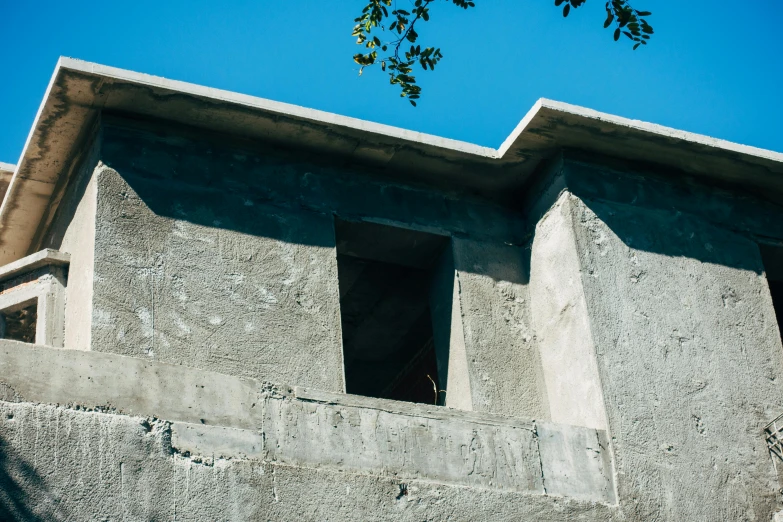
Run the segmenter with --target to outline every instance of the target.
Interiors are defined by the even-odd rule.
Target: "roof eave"
[[[256,140],[321,151],[355,161],[384,167],[394,176],[451,185],[487,195],[512,193],[525,184],[541,162],[560,149],[573,149],[655,165],[659,167],[740,184],[783,200],[783,154],[741,145],[634,120],[622,118],[563,103],[540,99],[498,150],[288,104],[61,57],[57,65],[0,209],[0,266],[29,254],[37,231],[61,179],[66,179],[82,142],[101,110],[178,123]]]

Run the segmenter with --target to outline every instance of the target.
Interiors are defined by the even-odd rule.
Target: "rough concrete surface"
[[[204,192],[156,183],[146,186],[143,199],[116,171],[105,169],[98,172],[98,204],[93,302],[92,348],[188,365],[234,375],[299,384],[340,391],[344,390],[336,261],[331,216],[287,211],[247,202],[242,196],[215,192]]]
[[[543,384],[548,400],[548,418],[554,422],[606,429],[606,416],[601,384],[596,363],[595,348],[591,333],[574,234],[568,195],[564,194],[538,223],[531,251],[531,283],[529,289],[533,323],[543,374]]]
[[[619,497],[627,516],[635,520],[649,520],[656,516],[663,520],[769,520],[779,503],[777,479],[761,433],[764,425],[779,415],[783,404],[783,351],[757,245],[749,239],[718,228],[692,215],[613,203],[571,199],[581,274],[616,459]]]
[[[54,207],[56,211],[51,217],[51,224],[45,230],[40,242],[41,248],[52,248],[70,255],[66,293],[64,345],[67,349],[90,350],[91,340],[95,246],[97,190],[97,179],[94,174],[97,168],[100,149],[100,139],[95,139],[68,186],[61,189],[62,193],[60,203]]]
[[[491,330],[474,323],[471,342],[475,360],[512,372],[527,372],[526,358],[535,355],[532,346],[516,351],[515,333],[524,326],[522,261],[511,247],[507,266],[497,273],[500,263],[485,267],[475,259],[476,253],[497,243],[512,241],[523,229],[521,218],[486,202],[362,177],[349,170],[310,164],[283,151],[242,149],[229,142],[207,141],[204,136],[156,134],[117,119],[101,130],[103,165],[96,171],[97,201],[92,337],[95,348],[180,363],[230,374],[344,391],[333,221],[333,213],[378,222],[393,223],[442,233],[495,239],[479,244],[464,243],[461,270],[466,281],[462,299],[474,299],[473,307],[491,306],[495,295],[504,294],[504,316]],[[537,417],[540,410],[535,384],[528,376],[521,380],[489,377],[489,366],[472,389],[485,411]],[[488,271],[482,283],[471,283],[469,273]],[[488,354],[480,345],[498,347],[499,354]],[[495,344],[482,337],[491,334],[499,339]]]
[[[566,520],[603,521],[618,520],[616,509],[600,503],[580,502],[557,497],[442,485],[427,482],[289,466],[256,460],[207,458],[184,455],[171,445],[172,431],[169,422],[111,414],[79,411],[53,406],[0,402],[0,485],[0,514],[10,520],[129,520],[332,521],[473,521]]]
[[[8,390],[8,395],[29,402],[81,405],[133,414],[194,423],[253,429],[260,425],[261,416],[255,412],[260,384],[251,380],[180,366],[156,363],[148,360],[107,353],[55,349],[12,341],[2,340],[0,346],[0,380]]]
[[[11,263],[45,247],[72,254],[65,308],[65,350],[0,340],[0,520],[421,520],[769,521],[780,517],[783,497],[761,429],[783,411],[783,344],[759,244],[783,246],[783,155],[541,100],[498,151],[275,103],[66,59],[55,72],[17,169],[0,165],[0,263]],[[445,402],[471,411],[345,395],[334,219],[348,222],[372,222],[440,235],[451,247],[438,267],[430,296],[438,370],[454,387]]]
[[[543,506],[535,497],[549,495],[552,513],[559,512],[559,495],[587,502],[570,504],[569,512],[584,512],[599,519],[608,512],[599,505],[614,503],[611,468],[604,434],[588,429],[537,423],[500,416],[280,386],[261,385],[214,373],[109,354],[54,349],[3,340],[0,365],[6,391],[0,403],[0,450],[3,464],[0,509],[29,511],[26,521],[35,513],[61,514],[78,507],[80,519],[118,516],[114,509],[129,509],[128,519],[146,518],[157,510],[202,510],[235,520],[280,501],[275,496],[275,470],[309,470],[311,480],[323,473],[336,487],[350,481],[397,484],[394,500],[414,501],[421,491],[449,490],[444,484],[459,486],[463,494],[496,497],[499,490],[526,494],[505,499],[517,504],[516,513]],[[272,484],[247,483],[244,465],[261,474],[272,472]],[[204,500],[205,488],[215,488],[218,480],[223,491],[216,506]],[[284,509],[287,514],[305,508],[302,502],[294,501]],[[231,514],[237,503],[249,503],[250,512]],[[437,520],[446,505],[426,513],[426,519]],[[391,518],[380,503],[376,519]],[[316,495],[329,495],[333,490],[324,484]],[[127,379],[108,380],[111,373],[128,375]],[[133,382],[144,382],[144,388],[131,388]],[[44,406],[48,402],[69,406]],[[356,514],[339,515],[351,520]],[[117,505],[118,495],[126,505]]]
[[[547,419],[546,399],[542,392],[542,379],[541,366],[531,324],[528,289],[529,263],[526,248],[455,238],[453,244],[462,325],[474,410],[490,412],[525,418]]]

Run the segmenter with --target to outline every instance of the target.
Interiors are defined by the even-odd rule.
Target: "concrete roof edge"
[[[618,159],[735,184],[783,203],[783,153],[771,151],[617,116],[543,98],[537,101],[498,149],[491,148],[294,105],[97,64],[62,56],[58,61],[16,167],[0,163],[3,179],[10,179],[0,207],[0,266],[33,252],[36,231],[56,208],[54,189],[71,168],[81,139],[86,139],[95,120],[103,112],[151,118],[288,146],[307,148],[388,169],[389,175],[396,179],[431,183],[448,188],[458,187],[505,204],[534,176],[541,162],[564,149],[586,152],[601,157]]]
[[[0,162],[0,171],[9,172],[13,173],[16,169],[16,165],[2,162]]]
[[[437,136],[328,112],[296,105],[195,84],[103,65],[61,56],[53,78],[57,75],[59,68],[101,76],[110,79],[131,82],[137,84],[166,89],[191,95],[279,114],[352,129],[403,140],[490,158],[498,157],[497,150],[462,141]]]
[[[601,121],[620,127],[624,127],[647,133],[654,134],[669,138],[673,138],[692,143],[726,150],[745,155],[753,156],[783,163],[783,153],[741,144],[705,135],[681,130],[661,125],[614,115],[563,102],[542,98],[537,101],[533,108],[538,111],[543,109],[570,114],[578,117]],[[524,129],[520,129],[518,133],[516,129],[514,134],[520,134]],[[504,147],[501,147],[501,152],[504,152]],[[520,124],[524,123],[528,116]]]

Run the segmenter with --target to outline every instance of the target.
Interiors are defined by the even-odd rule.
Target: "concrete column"
[[[553,421],[598,425],[604,405],[617,470],[619,499],[627,518],[644,520],[652,511],[663,520],[769,520],[776,507],[775,492],[779,487],[762,432],[764,426],[783,411],[783,352],[756,242],[694,215],[669,209],[578,197],[565,192],[538,226],[533,251],[531,292],[533,311]]]
[[[603,429],[607,427],[605,409],[586,303],[571,213],[571,200],[568,193],[564,193],[538,223],[532,247],[530,292],[532,317],[542,364],[545,387],[549,408],[549,416],[552,422]]]

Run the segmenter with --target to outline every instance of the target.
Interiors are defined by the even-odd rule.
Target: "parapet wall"
[[[391,505],[420,486],[430,488],[456,487],[515,495],[520,511],[539,503],[528,497],[566,497],[578,502],[615,504],[611,455],[604,431],[429,406],[273,385],[205,371],[104,353],[63,350],[0,340],[0,375],[4,375],[1,416],[6,488],[24,488],[23,501],[29,504],[45,493],[44,509],[55,510],[71,496],[101,494],[110,498],[117,489],[136,484],[125,496],[127,502],[152,506],[175,502],[182,489],[190,487],[180,469],[207,466],[222,472],[233,489],[230,496],[255,502],[259,511],[266,504],[280,501],[242,480],[245,466],[255,466],[261,475],[281,468],[296,474],[329,475],[365,477],[367,483],[397,483],[397,497],[386,499]],[[79,502],[80,508],[102,513],[101,502]],[[158,492],[141,486],[144,480],[167,483]],[[104,475],[103,480],[74,481],[74,476]],[[289,509],[301,509],[305,504],[295,500]]]

